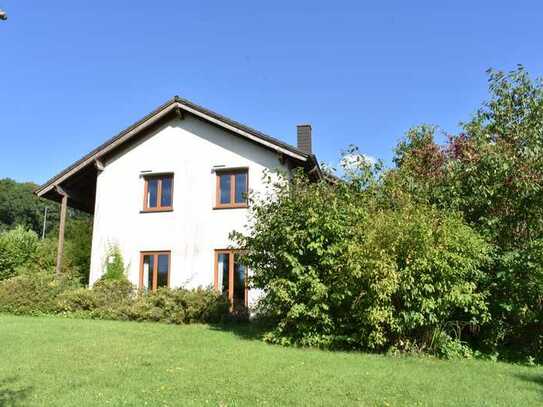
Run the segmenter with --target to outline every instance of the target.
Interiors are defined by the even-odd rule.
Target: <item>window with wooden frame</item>
[[[150,175],[144,177],[144,202],[143,211],[148,212],[169,211],[173,210],[173,174],[161,174],[159,175]]]
[[[141,289],[155,290],[160,287],[169,287],[170,273],[170,251],[164,251],[150,252],[140,252],[140,278],[139,285]]]
[[[235,169],[216,170],[216,203],[215,208],[246,208],[248,205],[248,168],[241,168]]]
[[[214,284],[214,288],[226,296],[230,302],[231,310],[237,310],[243,307],[247,307],[248,303],[247,269],[243,264],[238,261],[239,251],[233,250],[215,250]]]

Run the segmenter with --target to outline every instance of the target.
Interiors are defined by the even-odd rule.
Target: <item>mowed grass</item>
[[[543,368],[531,367],[481,361],[446,361],[429,358],[387,356],[286,348],[268,345],[256,340],[250,328],[232,329],[199,325],[177,326],[159,324],[0,315],[0,406],[22,405],[27,406],[86,406],[90,405],[171,406],[205,405],[220,406],[294,405],[429,406],[441,405],[458,406],[520,406],[543,405]]]

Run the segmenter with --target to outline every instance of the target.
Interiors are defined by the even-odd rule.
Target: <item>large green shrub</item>
[[[25,229],[21,226],[0,233],[0,280],[6,279],[26,271],[34,272],[51,271],[55,269],[58,244],[57,239],[51,238],[39,239],[35,232]],[[85,284],[88,279],[88,264],[90,253],[86,248],[87,242],[82,236],[79,240],[72,235],[71,239],[66,241],[66,249],[62,264],[62,272],[74,275],[78,275],[80,280]],[[84,230],[88,221],[78,221]],[[86,260],[82,259],[87,256]]]
[[[126,319],[122,315],[127,306],[131,306],[135,291],[134,287],[126,278],[117,280],[109,279],[100,280],[91,288],[81,288],[64,292],[58,299],[57,303],[57,307],[60,312],[69,313],[75,313],[81,316],[88,316],[107,319]]]
[[[30,261],[33,257],[38,244],[38,238],[35,232],[29,230],[25,230],[21,225],[13,229],[0,234],[0,281],[11,277],[17,274],[19,269]]]
[[[53,313],[57,312],[58,306],[57,302],[59,297],[64,293],[70,290],[77,289],[79,283],[77,278],[69,274],[62,274],[58,276],[51,272],[43,272],[31,273],[27,272],[6,280],[0,281],[0,312],[5,312],[30,315]]]
[[[482,269],[488,264],[490,248],[459,216],[442,212],[423,205],[410,205],[394,210],[382,210],[372,214],[367,221],[357,225],[357,236],[350,242],[342,260],[345,264],[345,270],[350,278],[343,287],[353,295],[348,302],[340,325],[351,328],[346,330],[349,340],[371,349],[395,348],[408,349],[427,349],[439,354],[447,344],[444,338],[460,340],[463,333],[481,325],[488,320],[486,293],[482,290],[484,275]],[[439,342],[434,341],[436,337],[442,338]]]
[[[228,304],[225,298],[213,290],[200,288],[191,290],[180,288],[174,289],[162,288],[155,291],[138,291],[125,279],[123,280],[99,280],[92,289],[82,288],[65,292],[58,298],[57,305],[59,312],[87,318],[144,321],[152,321],[177,324],[194,323],[194,322],[207,323],[220,322],[228,312]]]
[[[264,291],[265,295],[260,304],[260,310],[275,323],[267,336],[268,340],[279,343],[316,346],[384,350],[392,347],[404,349],[430,349],[437,353],[452,340],[459,340],[463,332],[486,321],[488,315],[484,295],[479,286],[482,278],[481,268],[488,262],[490,249],[481,238],[456,215],[397,198],[393,193],[382,190],[379,180],[366,163],[360,163],[360,167],[351,170],[344,182],[336,184],[310,182],[301,174],[296,174],[290,182],[274,183],[273,188],[274,199],[256,199],[252,206],[252,220],[249,234],[233,234],[239,246],[246,250],[244,259],[253,272],[251,285]]]
[[[129,310],[129,319],[143,321],[148,320],[179,324],[199,322],[213,323],[220,322],[228,312],[228,303],[225,298],[213,290],[209,289],[199,289],[189,290],[180,288],[178,289],[170,289],[162,288],[153,292],[141,293],[135,300],[134,304]]]
[[[300,172],[292,178],[290,183],[283,179],[271,184],[272,177],[268,179],[270,188],[269,195],[256,197],[251,205],[251,229],[249,235],[234,234],[233,238],[241,248],[246,249],[244,262],[254,271],[250,281],[251,287],[263,289],[265,294],[259,305],[260,312],[275,322],[276,328],[269,336],[270,341],[310,345],[329,345],[331,336],[336,332],[335,322],[330,305],[338,300],[335,286],[341,283],[343,264],[340,257],[346,250],[346,244],[353,232],[349,226],[357,219],[363,219],[368,215],[363,206],[349,206],[347,201],[341,202],[340,195],[347,197],[341,184],[336,190],[324,183],[311,183]]]
[[[524,248],[508,250],[497,256],[495,267],[489,270],[486,277],[491,296],[490,309],[494,318],[484,331],[482,340],[485,350],[492,352],[500,351],[516,359],[529,357],[543,363],[543,238],[531,240]]]
[[[193,289],[178,288],[174,289],[162,288],[156,291],[138,291],[126,278],[114,280],[110,279],[99,280],[92,288],[81,287],[77,274],[63,274],[57,275],[51,272],[27,272],[0,282],[0,312],[5,312],[24,315],[53,314],[60,314],[85,318],[143,321],[153,321],[177,324],[196,323],[212,323],[221,322],[229,312],[228,301],[214,290],[201,288]]]

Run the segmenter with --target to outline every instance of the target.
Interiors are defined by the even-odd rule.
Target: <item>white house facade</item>
[[[311,129],[308,125],[298,126],[298,148],[288,145],[181,98],[176,97],[90,153],[38,189],[37,195],[61,202],[65,214],[67,205],[93,214],[93,234],[89,283],[93,284],[103,275],[112,247],[118,248],[123,256],[129,280],[142,289],[154,289],[161,287],[212,287],[224,293],[235,306],[251,305],[258,295],[244,285],[247,271],[238,260],[228,235],[234,230],[243,231],[248,221],[248,195],[265,193],[264,174],[288,174],[293,168],[302,167],[315,177],[321,176],[315,157],[311,153]],[[62,254],[63,224],[61,220],[59,251]]]

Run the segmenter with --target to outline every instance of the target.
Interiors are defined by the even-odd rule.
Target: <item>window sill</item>
[[[166,208],[162,209],[153,209],[141,210],[140,213],[154,213],[169,212],[173,212],[173,208]]]
[[[240,204],[238,205],[230,205],[214,206],[213,208],[214,210],[233,209],[247,209],[249,206],[246,204]]]

